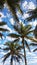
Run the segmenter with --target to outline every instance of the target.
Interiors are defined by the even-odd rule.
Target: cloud
[[[33,2],[31,2],[33,1],[29,2],[28,7],[27,5],[28,9],[35,9],[35,6]]]
[[[0,19],[0,23],[2,21],[1,17]]]
[[[14,33],[15,32],[13,28],[11,31],[11,28],[10,28],[6,25],[0,27],[1,28],[8,29],[10,34],[11,33],[13,32]]]
[[[29,15],[29,14],[24,13],[22,17],[24,19],[30,16]]]
[[[7,37],[6,35],[6,40],[12,41],[16,39],[15,38]]]
[[[37,20],[33,21],[35,22],[29,22],[29,24],[35,27],[37,24]]]
[[[32,1],[30,2],[25,1],[22,5],[22,8],[25,9],[35,9],[36,6],[35,5]]]
[[[12,25],[14,25],[14,21],[12,17],[9,21],[10,21]]]
[[[6,18],[6,17],[1,11],[0,14],[0,22],[3,21],[2,18]]]
[[[0,44],[0,47],[3,48],[5,46],[2,44]]]
[[[6,17],[1,11],[0,14],[1,15],[0,18],[5,18]]]
[[[22,7],[23,9],[26,8],[27,4],[27,1],[26,1],[22,3]]]

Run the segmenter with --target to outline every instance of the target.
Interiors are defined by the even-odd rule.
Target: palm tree
[[[12,37],[12,38],[18,38],[20,40],[19,38],[22,38],[22,45],[24,50],[24,59],[25,59],[25,65],[27,65],[27,60],[26,60],[26,50],[25,50],[25,45],[28,49],[30,51],[30,49],[28,43],[27,43],[27,39],[28,39],[34,42],[37,42],[37,40],[34,38],[30,36],[29,35],[31,32],[33,32],[34,30],[31,30],[32,27],[30,25],[24,26],[21,22],[18,27],[18,25],[14,25],[14,29],[15,29],[15,31],[17,31],[17,33],[15,34],[14,33],[11,33],[8,36]],[[18,34],[17,34],[18,33]]]
[[[37,6],[36,8],[27,12],[28,13],[31,15],[27,18],[26,19],[27,21],[31,21],[33,18],[34,20],[37,19]]]
[[[7,29],[2,28],[2,26],[6,25],[6,23],[2,21],[1,23],[0,21],[0,37],[2,38],[4,36],[2,32],[10,31]]]
[[[8,52],[4,55],[3,59],[3,63],[5,63],[6,59],[10,57],[11,55],[10,64],[11,65],[13,65],[13,59],[16,63],[16,60],[19,64],[20,62],[20,58],[22,60],[24,56],[23,55],[22,53],[21,55],[21,48],[19,48],[20,45],[16,43],[14,43],[15,39],[14,41],[10,41],[5,43],[4,46],[7,46],[1,50],[5,51],[3,52]]]
[[[14,17],[15,21],[19,21],[19,20],[16,13],[16,10],[17,8],[19,12],[23,13],[21,9],[19,4],[21,0],[0,0],[0,10],[3,9],[5,3],[8,5],[9,9],[12,13]]]

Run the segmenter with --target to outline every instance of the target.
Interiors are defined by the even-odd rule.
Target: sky
[[[10,33],[16,33],[11,25],[14,25],[14,20],[13,20],[13,17],[11,15],[10,11],[8,10],[8,8],[6,4],[4,5],[5,6],[4,8],[3,11],[0,11],[0,14],[3,15],[0,17],[0,22],[5,21],[7,23],[7,25],[2,26],[3,28],[6,28],[10,30]],[[25,24],[24,24],[24,19],[30,15],[25,13],[28,9],[35,9],[35,6],[36,6],[35,3],[36,3],[35,0],[27,0],[25,1],[25,0],[20,4],[20,6],[23,11],[23,12],[24,13],[22,17],[21,14],[17,11],[17,14],[19,19],[21,23],[22,22],[24,25],[27,25],[27,22],[25,22]],[[27,53],[27,63],[28,63],[28,65],[32,65],[33,64],[33,65],[37,65],[37,51],[36,52],[32,52],[34,48],[34,47],[31,47],[31,52],[28,51],[26,48],[26,53]],[[3,40],[0,38],[0,47],[2,47],[3,48],[5,46],[3,45],[6,41],[10,40],[10,41],[15,39],[6,36],[9,32],[5,32],[5,33],[3,33],[6,38],[3,38]],[[1,58],[5,53],[2,50],[0,50],[0,65],[3,65],[2,60]],[[37,20],[28,23],[28,24],[32,25],[33,28],[35,28],[36,25],[37,23]],[[8,58],[4,65],[8,65],[11,64],[9,63],[10,61],[9,59],[11,59],[9,58],[9,59]],[[23,61],[23,64],[22,61],[20,61],[21,62],[21,65],[24,65],[24,61]],[[16,65],[18,65],[18,63],[16,63]],[[30,42],[30,40],[27,41]],[[15,65],[15,62],[14,65]],[[19,15],[20,15],[20,16]],[[23,21],[23,22],[22,21]]]

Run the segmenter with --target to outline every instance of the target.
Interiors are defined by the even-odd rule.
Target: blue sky
[[[11,32],[16,33],[11,25],[14,25],[14,22],[13,17],[12,17],[10,12],[6,6],[7,6],[5,3],[5,6],[2,12],[1,10],[0,13],[2,16],[0,18],[0,22],[3,21],[7,22],[7,25],[1,27],[9,29],[10,31],[10,33],[13,33]],[[24,20],[25,18],[29,16],[29,14],[25,14],[26,11],[31,8],[32,9],[34,9],[36,5],[34,4],[36,3],[35,0],[25,0],[27,1],[24,0],[23,3],[20,4],[21,8],[22,9],[24,13],[22,17],[18,11],[17,10],[17,14],[20,21],[21,22],[24,23]],[[32,46],[31,49],[31,54],[26,48],[27,58],[28,65],[33,65],[31,64],[36,65],[37,65],[37,50],[35,53],[33,52],[32,51],[35,47],[33,48]],[[9,36],[9,39],[6,35],[6,38],[3,38],[3,41],[0,37],[0,47],[4,48],[2,47],[4,47],[3,45],[7,40],[11,40],[9,41],[14,40],[12,37],[12,40]],[[32,25],[32,26],[34,29],[37,23],[37,20],[36,20],[32,22],[29,22],[28,24]],[[4,65],[9,65],[10,60],[9,62],[10,57],[9,60],[8,58]],[[5,54],[4,52],[0,50],[0,59],[1,57],[1,56]],[[3,65],[2,60],[1,58],[0,61],[0,65]],[[3,34],[7,35],[9,33],[7,32],[3,33]],[[20,61],[21,63],[21,65],[24,65],[24,60],[23,63]],[[23,25],[27,25],[27,21],[26,23],[25,21],[25,24]],[[27,41],[30,42],[30,40]],[[17,65],[18,65],[18,63],[16,64]],[[21,7],[21,5],[22,5],[22,6]],[[20,15],[20,16],[19,17],[19,15]],[[11,29],[12,29],[12,30],[11,31]],[[14,64],[15,65],[15,62]],[[22,21],[23,21],[23,22],[22,22]]]

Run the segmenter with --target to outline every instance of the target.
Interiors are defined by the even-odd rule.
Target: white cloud
[[[25,25],[25,24],[20,20],[19,24],[20,23],[21,25],[21,21],[24,27]]]
[[[2,44],[0,44],[0,47],[3,48],[5,46]]]
[[[37,25],[37,20],[33,21],[35,22],[29,22],[30,25],[35,26]]]
[[[0,14],[1,15],[0,18],[5,18],[6,17],[1,11]]]
[[[7,37],[6,35],[6,40],[12,41],[16,39],[15,38]]]
[[[27,4],[27,1],[26,1],[22,3],[22,7],[23,9],[26,8]]]
[[[22,5],[22,8],[25,9],[35,9],[35,5],[32,1],[30,2],[25,1]]]
[[[11,28],[10,28],[6,25],[0,27],[1,28],[8,29],[10,33],[15,32],[13,28],[11,31]]]
[[[27,52],[27,55],[33,56],[33,57],[37,55],[32,52]]]
[[[29,14],[24,13],[22,18],[24,19],[30,16],[29,15]]]
[[[14,21],[12,17],[9,21],[10,21],[12,25],[14,25]]]
[[[6,17],[1,11],[0,14],[0,23],[2,20],[2,18],[6,18]]]
[[[29,2],[28,6],[26,7],[29,9],[35,9],[35,6],[33,2]]]
[[[1,17],[0,19],[0,23],[2,21]]]

